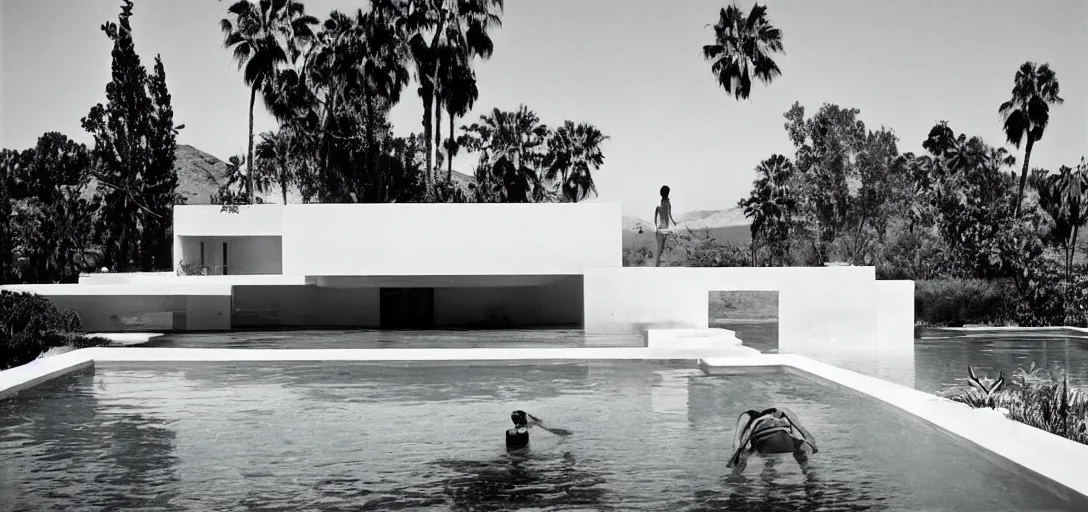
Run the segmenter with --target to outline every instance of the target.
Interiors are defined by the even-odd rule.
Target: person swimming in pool
[[[506,446],[508,452],[520,452],[529,448],[530,442],[528,428],[534,426],[539,427],[540,429],[561,437],[571,436],[571,432],[564,429],[553,427],[548,427],[544,425],[542,420],[521,410],[516,410],[511,413],[511,417],[514,427],[506,431]]]
[[[726,465],[738,474],[744,471],[749,457],[754,453],[762,456],[791,453],[803,470],[807,468],[808,456],[819,452],[814,436],[801,425],[797,415],[785,408],[772,408],[761,411],[749,410],[739,415],[733,444],[734,451]]]
[[[657,250],[655,256],[655,267],[660,266],[660,261],[668,234],[671,233],[670,224],[675,228],[676,222],[672,217],[671,203],[669,198],[670,190],[669,186],[662,186],[660,190],[661,200],[659,206],[655,209],[654,220],[656,228]]]

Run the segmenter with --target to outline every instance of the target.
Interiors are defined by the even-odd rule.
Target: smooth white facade
[[[217,330],[270,327],[383,327],[383,290],[431,290],[421,300],[431,304],[425,312],[430,327],[482,327],[581,326],[589,334],[643,333],[652,328],[707,329],[709,292],[730,290],[779,291],[779,352],[809,354],[822,350],[867,351],[885,358],[913,353],[913,282],[876,281],[873,267],[769,268],[622,268],[622,219],[619,205],[598,203],[572,204],[319,204],[243,206],[233,213],[216,206],[176,206],[174,212],[175,273],[85,274],[78,285],[40,285],[4,287],[43,294],[80,314],[88,330]]]

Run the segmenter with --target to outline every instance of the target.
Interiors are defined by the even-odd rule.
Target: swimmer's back
[[[508,451],[522,450],[528,447],[529,443],[529,434],[527,429],[521,428],[514,428],[506,431],[506,446]]]

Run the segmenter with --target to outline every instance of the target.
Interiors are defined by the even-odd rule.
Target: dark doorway
[[[380,328],[388,330],[399,329],[430,329],[434,327],[434,288],[380,288]]]

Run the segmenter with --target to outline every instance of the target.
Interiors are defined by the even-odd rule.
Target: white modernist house
[[[628,268],[622,266],[622,222],[619,204],[580,203],[576,204],[318,204],[241,206],[238,212],[226,212],[219,206],[177,206],[174,210],[174,272],[85,274],[77,284],[4,286],[8,289],[41,293],[61,307],[75,309],[88,331],[113,332],[130,330],[209,331],[237,329],[338,327],[398,329],[520,327],[583,328],[587,334],[641,333],[654,327],[704,329],[708,327],[708,296],[712,290],[773,290],[779,292],[779,338],[783,352],[794,339],[825,347],[869,347],[898,352],[913,346],[913,281],[876,281],[873,267],[775,268]]]

